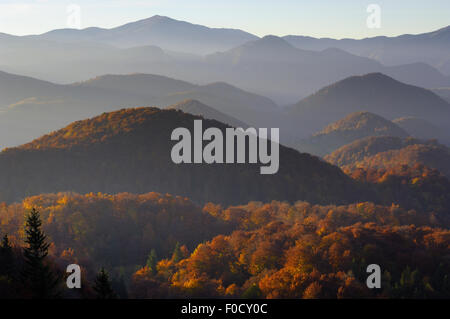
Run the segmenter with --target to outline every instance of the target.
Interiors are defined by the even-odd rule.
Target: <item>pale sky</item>
[[[81,9],[81,28],[95,26],[109,28],[155,15],[161,15],[211,27],[221,27],[241,29],[259,36],[270,34],[281,36],[290,34],[338,38],[358,38],[382,35],[392,36],[408,33],[414,34],[432,31],[450,25],[450,0],[444,0],[282,0],[122,0],[0,0],[0,32],[18,35],[37,34],[56,29],[67,27],[68,15],[67,9],[70,4],[77,4]],[[366,11],[369,4],[378,4],[381,9],[381,28],[368,28],[366,22],[369,13]]]

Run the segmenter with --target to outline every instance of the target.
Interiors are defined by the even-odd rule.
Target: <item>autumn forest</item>
[[[450,26],[425,33],[347,38],[342,40],[302,35],[259,36],[234,28],[212,28],[157,15],[113,28],[64,28],[33,35],[0,35],[0,299],[232,299],[450,299]],[[179,158],[190,157],[186,163],[173,161],[174,150],[182,135],[173,132],[187,132],[186,147],[179,152]],[[275,171],[265,175],[260,168],[270,165],[268,158],[277,162]],[[267,129],[271,134],[252,144],[259,129]],[[210,150],[210,162],[204,161],[205,149]],[[223,144],[228,137],[233,141],[230,148]],[[244,134],[229,137],[229,131]],[[200,122],[205,133],[196,131]]]

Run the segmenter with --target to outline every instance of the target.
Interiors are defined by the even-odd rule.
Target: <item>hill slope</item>
[[[121,192],[144,193],[150,191],[167,192],[177,195],[188,196],[197,202],[244,203],[253,200],[304,200],[323,203],[352,201],[357,197],[359,191],[355,186],[353,181],[337,168],[314,157],[280,146],[280,169],[276,175],[260,175],[260,164],[202,164],[173,164],[170,155],[172,146],[176,143],[171,141],[171,134],[174,128],[184,127],[193,132],[193,123],[198,117],[175,110],[162,110],[155,108],[138,108],[106,113],[92,119],[76,122],[60,130],[17,148],[8,149],[0,153],[0,201],[18,200],[30,195],[62,191],[117,193]],[[203,128],[217,127],[223,130],[226,126],[216,121],[203,120]]]
[[[448,102],[450,103],[450,88],[435,88],[437,89],[432,89],[433,92],[440,96]]]
[[[352,76],[322,89],[286,110],[288,116],[294,120],[293,126],[298,128],[298,132],[316,132],[328,124],[338,120],[350,113],[364,110],[377,114],[390,120],[400,117],[410,116],[417,117],[427,120],[438,126],[446,127],[450,122],[450,105],[431,91],[402,83],[380,73],[373,73],[360,76]]]
[[[298,148],[300,151],[310,153],[321,156],[332,152],[342,146],[362,138],[370,136],[384,136],[407,137],[408,133],[395,124],[375,114],[367,112],[355,112],[336,122],[329,125],[321,131],[315,134],[310,138],[300,141]]]
[[[174,109],[182,111],[189,114],[201,116],[206,119],[216,120],[222,123],[235,127],[240,127],[244,128],[248,127],[248,125],[234,118],[220,112],[198,101],[194,100],[186,100],[181,102],[174,105],[168,107],[167,109]]]
[[[417,118],[411,117],[404,117],[393,120],[393,122],[402,128],[407,132],[413,137],[421,139],[438,139],[441,143],[445,143],[450,141],[450,131],[445,133],[442,129],[425,120]]]
[[[404,139],[393,137],[371,137],[362,139],[342,147],[324,158],[329,162],[340,167],[352,169],[356,167],[371,168],[391,168],[403,165],[413,166],[415,164],[422,164],[428,167],[436,169],[448,177],[450,177],[450,149],[443,145],[433,142],[428,142],[410,138]]]

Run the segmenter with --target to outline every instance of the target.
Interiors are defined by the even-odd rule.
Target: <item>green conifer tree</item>
[[[57,288],[59,282],[59,278],[51,269],[46,261],[48,254],[48,249],[50,244],[46,241],[47,238],[41,229],[42,222],[41,221],[39,212],[33,208],[28,216],[26,220],[25,231],[26,237],[25,242],[27,245],[24,249],[25,267],[22,274],[24,285],[28,288],[32,298],[46,299],[47,298],[54,298],[59,295]]]
[[[97,275],[94,285],[93,289],[96,293],[97,298],[100,299],[114,299],[117,297],[114,291],[113,291],[111,282],[109,278],[109,275],[106,270],[102,267],[98,274]]]
[[[147,267],[150,268],[153,274],[156,273],[157,259],[156,249],[152,249],[148,257],[146,264]]]
[[[172,259],[173,262],[177,263],[183,259],[183,254],[181,250],[181,246],[179,242],[177,242],[175,248],[173,252]]]

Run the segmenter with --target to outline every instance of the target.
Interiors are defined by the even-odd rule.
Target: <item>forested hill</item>
[[[186,126],[192,133],[194,120],[201,118],[175,110],[161,110],[157,108],[132,108],[104,114],[91,119],[75,122],[60,130],[44,136],[20,147],[7,149],[0,153],[0,200],[9,202],[23,199],[27,196],[60,191],[75,191],[81,193],[95,192],[116,193],[120,192],[143,193],[154,191],[186,196],[197,202],[213,202],[225,204],[239,204],[254,200],[268,201],[275,200],[304,200],[314,203],[333,203],[352,202],[361,197],[360,190],[340,169],[307,154],[302,154],[292,149],[280,146],[280,169],[276,175],[260,175],[260,164],[173,164],[170,155],[172,146],[176,143],[170,139],[173,129]],[[203,120],[203,129],[210,127],[227,128],[224,124],[211,120]]]

